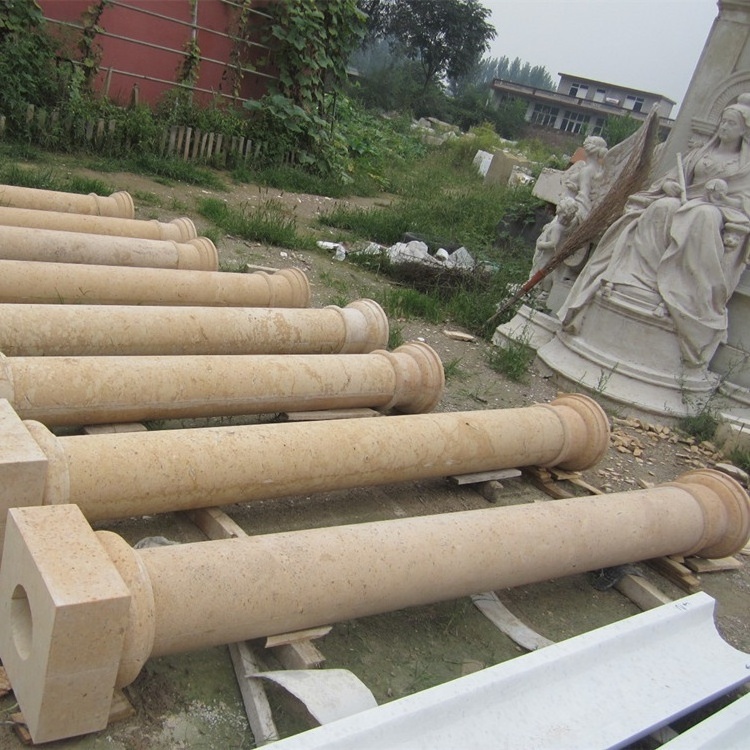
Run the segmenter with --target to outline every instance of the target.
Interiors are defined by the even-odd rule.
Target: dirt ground
[[[315,644],[327,659],[323,667],[349,669],[369,687],[380,704],[520,655],[524,651],[490,623],[466,598],[340,623]],[[54,743],[59,748],[254,748],[226,647],[202,652],[151,659],[126,692],[136,714],[88,737]],[[491,507],[477,490],[440,479],[230,506],[224,510],[250,534],[254,534]],[[445,334],[454,324],[430,325],[420,321],[392,320],[390,326],[399,328],[404,341],[423,340],[436,350],[449,371],[445,395],[437,410],[450,411],[520,407],[553,399],[556,384],[533,368],[524,383],[514,383],[491,369],[488,364],[489,343],[458,341]],[[671,427],[619,417],[612,417],[612,445],[600,465],[582,474],[583,480],[607,492],[630,490],[674,479],[687,470],[723,460],[712,445],[695,445]],[[588,573],[501,592],[503,601],[525,623],[553,641],[567,638],[638,613],[638,608],[615,589],[596,590]],[[204,189],[163,185],[142,177],[125,174],[103,175],[108,182],[135,195],[139,217],[166,220],[185,214],[205,228],[195,209],[196,198],[213,194],[236,205],[273,198],[282,201],[301,223],[314,226],[315,217],[334,203],[329,199],[244,186],[216,193]],[[218,243],[222,262],[282,268],[294,266],[304,270],[312,284],[314,307],[365,297],[374,285],[387,283],[350,264],[334,260],[331,253],[304,253],[224,238]],[[750,653],[750,565],[738,570],[701,575],[701,589],[717,599],[717,623],[722,634],[734,647]],[[182,515],[168,514],[101,525],[122,535],[130,544],[149,536],[164,536],[177,542],[200,541],[203,535]],[[275,720],[283,737],[312,726],[299,704],[279,691],[269,691]],[[504,481],[499,504],[550,499],[523,477]],[[641,563],[633,568],[673,599],[687,593]],[[0,733],[0,750],[20,746],[10,726]],[[0,701],[5,723],[16,708],[11,694]],[[561,486],[573,494],[588,494],[580,487],[564,481]],[[318,228],[323,239],[340,240],[328,230]]]

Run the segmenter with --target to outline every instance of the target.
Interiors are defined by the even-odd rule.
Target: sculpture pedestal
[[[670,317],[658,317],[655,313],[655,299],[650,300],[627,287],[613,290],[607,297],[598,291],[581,325],[580,333],[574,336],[561,330],[554,339],[538,350],[538,358],[565,382],[598,394],[605,401],[633,412],[677,418],[700,413],[716,390],[719,378],[705,367],[689,368],[682,363],[677,335]]]
[[[514,317],[508,322],[497,327],[492,339],[494,345],[504,348],[511,342],[518,342],[536,350],[550,342],[560,328],[560,322],[555,316],[534,309],[524,304],[519,309]]]

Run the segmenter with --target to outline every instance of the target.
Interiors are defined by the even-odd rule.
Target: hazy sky
[[[676,115],[713,22],[718,13],[716,0],[479,0],[493,12],[490,21],[498,32],[488,54],[493,57],[508,56],[511,60],[517,57],[532,64],[546,67],[557,85],[559,73],[563,72],[658,93],[676,101],[672,116]]]

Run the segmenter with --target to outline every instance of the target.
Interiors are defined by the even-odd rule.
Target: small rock
[[[729,463],[717,463],[714,468],[726,474],[747,487],[750,482],[750,477],[746,471]]]

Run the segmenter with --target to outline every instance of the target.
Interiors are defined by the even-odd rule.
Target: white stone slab
[[[400,750],[473,748],[533,748],[537,750],[570,750],[622,747],[749,680],[748,655],[732,648],[719,636],[713,621],[714,599],[700,592],[680,600],[385,705],[276,743],[279,750],[312,749]]]
[[[750,744],[750,693],[732,703],[728,706],[674,739],[663,746],[667,750],[746,750]]]

